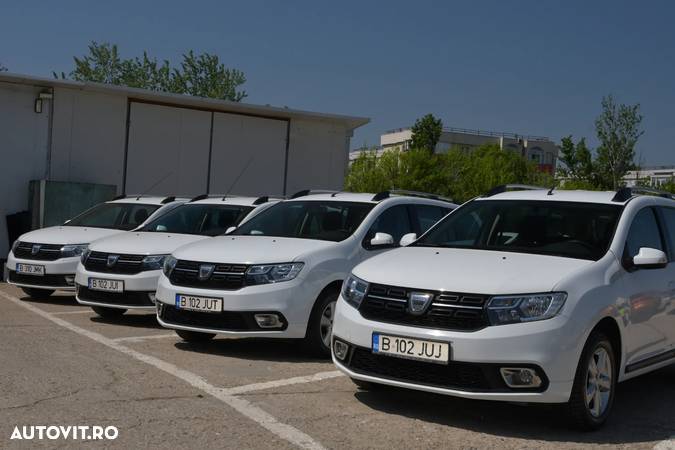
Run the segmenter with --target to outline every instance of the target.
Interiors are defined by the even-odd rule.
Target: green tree
[[[586,146],[585,138],[581,138],[575,145],[571,136],[572,135],[562,138],[561,143],[559,160],[565,165],[558,168],[558,172],[559,176],[567,177],[574,181],[586,181],[590,182],[594,175],[593,156],[591,150]]]
[[[54,72],[54,77],[59,78],[105,83],[145,89],[236,101],[240,101],[248,95],[240,88],[246,81],[243,72],[225,67],[219,60],[218,56],[207,53],[196,55],[191,51],[184,55],[179,67],[172,67],[169,61],[165,60],[161,62],[144,52],[142,57],[124,59],[120,57],[117,45],[93,42],[88,47],[89,53],[80,58],[74,57],[75,68],[68,74]]]
[[[635,151],[635,145],[644,132],[640,129],[642,118],[639,104],[632,105],[616,104],[614,98],[610,95],[602,98],[602,114],[595,120],[596,133],[600,143],[597,153],[595,166],[599,180],[600,187],[615,189],[619,187],[623,176],[634,167]]]
[[[411,147],[415,149],[424,149],[429,153],[433,153],[442,133],[442,122],[440,119],[436,119],[432,114],[428,114],[417,120],[416,121],[412,128],[412,140]]]

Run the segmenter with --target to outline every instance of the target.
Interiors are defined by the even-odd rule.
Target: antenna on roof
[[[171,175],[174,172],[170,172],[165,175],[165,176],[161,178],[143,192],[136,197],[136,200],[138,200],[144,195],[150,191]]]
[[[553,194],[554,189],[556,188],[556,185],[553,185],[550,189],[547,194],[548,196],[552,196]]]
[[[235,179],[226,192],[221,201],[225,201],[225,200],[238,181],[248,168],[252,162],[254,158],[255,157],[251,156],[246,164]]]

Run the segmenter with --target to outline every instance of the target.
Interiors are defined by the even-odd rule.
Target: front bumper
[[[157,286],[160,270],[144,271],[133,275],[125,274],[101,273],[86,270],[83,265],[78,264],[75,279],[77,287],[76,300],[82,305],[124,309],[155,311],[155,305],[154,296]],[[124,283],[124,293],[118,293],[90,290],[88,287],[90,278],[120,281]]]
[[[332,337],[350,345],[349,356],[342,362],[333,353],[333,361],[338,368],[352,378],[378,383],[454,396],[477,399],[541,403],[561,403],[568,402],[581,349],[566,328],[567,318],[559,316],[548,320],[521,324],[493,326],[472,332],[459,332],[390,324],[364,319],[357,310],[340,298],[336,309]],[[448,342],[451,347],[451,362],[445,367],[430,363],[411,362],[388,356],[372,355],[371,350],[373,332]],[[536,369],[543,377],[544,382],[541,389],[529,388],[508,388],[499,375],[499,367],[524,367]]]
[[[63,258],[51,261],[47,260],[38,260],[22,259],[16,258],[11,251],[7,258],[5,279],[10,284],[22,287],[52,290],[75,291],[75,285],[73,281],[78,263],[79,263],[79,257]],[[16,264],[28,264],[45,266],[45,275],[41,276],[18,274],[16,271]]]
[[[167,328],[244,337],[293,338],[304,338],[310,313],[316,296],[299,277],[291,281],[267,285],[249,286],[236,290],[217,290],[175,286],[162,273],[157,288],[157,301],[158,323]],[[219,298],[223,299],[223,311],[219,313],[195,312],[175,308],[175,300],[177,294]],[[260,328],[252,317],[257,313],[273,313],[280,316],[283,326],[276,328]]]

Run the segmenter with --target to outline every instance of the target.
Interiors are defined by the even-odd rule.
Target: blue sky
[[[564,135],[585,136],[594,147],[597,143],[592,122],[600,111],[601,95],[612,93],[621,102],[642,104],[644,133],[637,150],[645,164],[675,164],[675,1],[574,1],[364,1],[175,1],[149,2],[120,0],[113,2],[81,1],[24,1],[0,3],[0,61],[13,72],[47,76],[54,70],[70,71],[73,55],[83,55],[90,40],[117,43],[124,56],[139,56],[144,49],[157,58],[178,61],[182,53],[190,49],[218,54],[227,65],[244,71],[247,77],[248,102],[371,117],[372,123],[356,131],[351,147],[377,144],[384,130],[411,125],[417,117],[430,112],[443,119],[444,125],[550,136],[557,140]]]

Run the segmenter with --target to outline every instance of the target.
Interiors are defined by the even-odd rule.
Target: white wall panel
[[[207,180],[211,113],[198,110],[131,102],[126,189],[127,194],[148,193],[182,195],[198,195],[206,192]],[[165,179],[148,191],[150,187],[165,177]]]
[[[283,195],[287,126],[287,121],[223,113],[214,113],[213,141],[211,167],[211,193],[225,193],[246,166],[249,165],[232,190],[232,194],[251,195]]]

